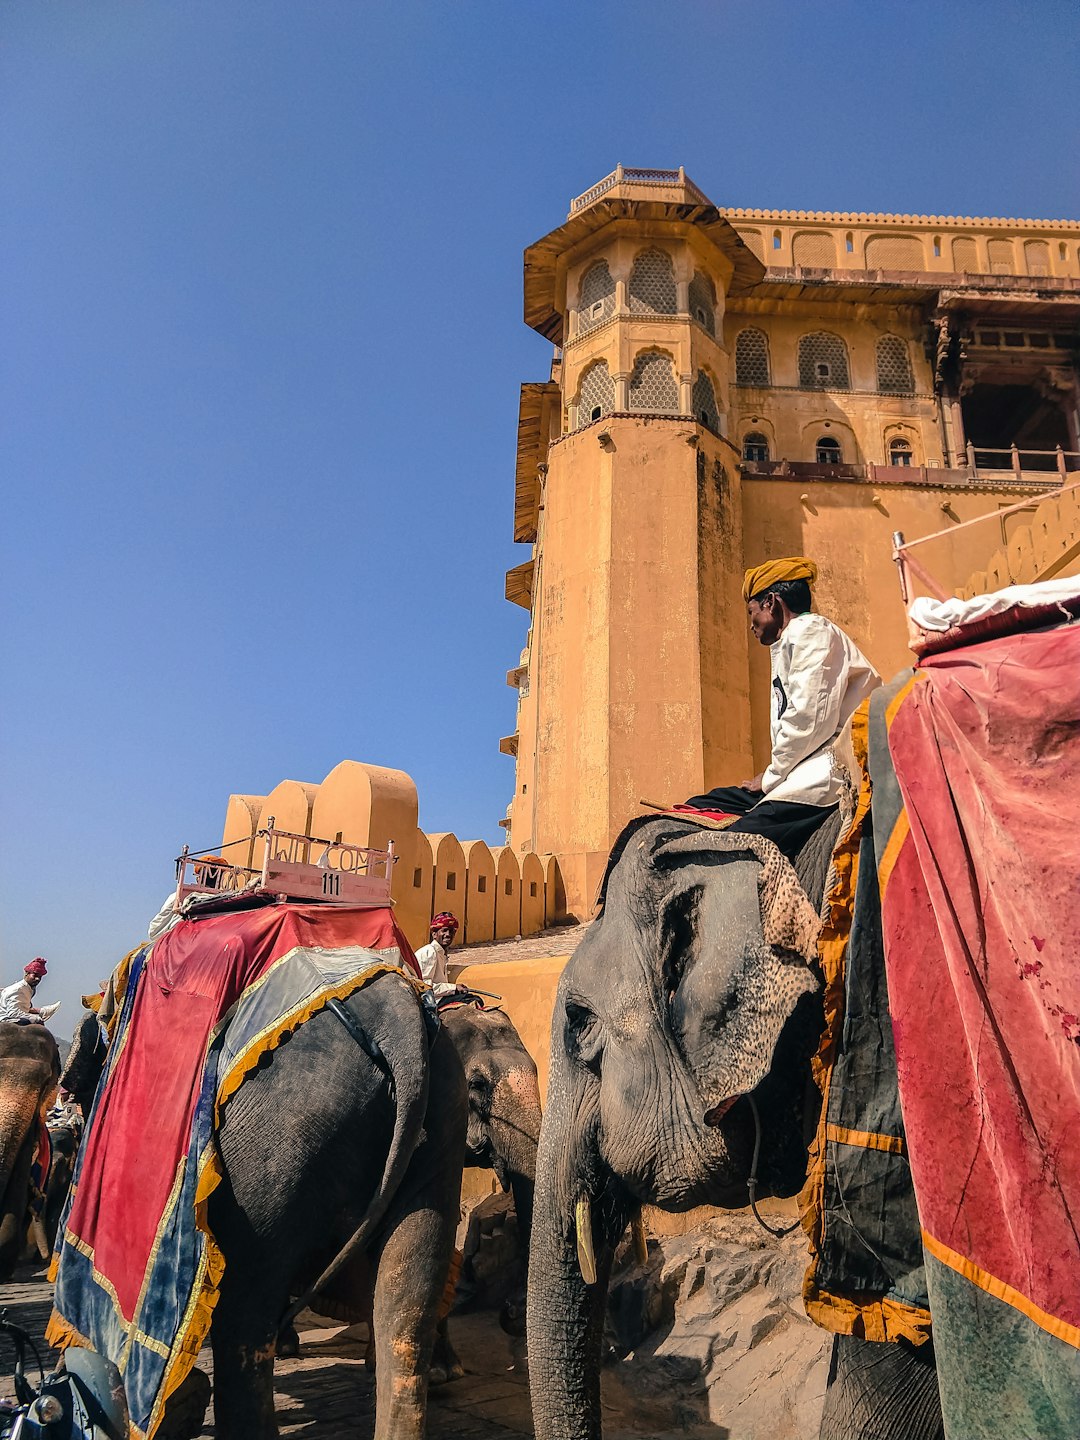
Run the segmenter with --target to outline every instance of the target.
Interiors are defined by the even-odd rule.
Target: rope
[[[751,1209],[755,1219],[762,1228],[776,1238],[782,1238],[796,1230],[801,1222],[797,1220],[789,1226],[776,1228],[768,1224],[759,1213],[756,1202],[757,1172],[762,1136],[762,1130],[759,1112],[753,1093],[746,1095],[753,1115],[755,1128],[755,1137],[750,1176],[747,1183]]]

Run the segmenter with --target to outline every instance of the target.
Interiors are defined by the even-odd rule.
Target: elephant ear
[[[815,966],[820,922],[790,864],[772,842],[758,836],[701,830],[665,844],[656,859],[675,870],[694,897],[689,952],[677,993],[672,997],[673,1015],[687,1061],[695,1073],[708,1113],[722,1115],[728,1103],[757,1087],[768,1073],[782,1031],[801,997],[820,988]]]
[[[769,1072],[780,1036],[801,997],[818,989],[818,980],[802,958],[773,946],[745,952],[734,976],[728,1013],[715,1061],[707,1080],[707,1097],[711,1106],[724,1104],[755,1089]]]

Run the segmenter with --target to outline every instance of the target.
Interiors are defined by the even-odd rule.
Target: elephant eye
[[[567,1054],[595,1073],[599,1073],[602,1048],[602,1027],[598,1017],[585,1005],[568,999],[565,1006],[564,1044]]]

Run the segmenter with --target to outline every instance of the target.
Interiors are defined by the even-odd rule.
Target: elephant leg
[[[450,1040],[441,1034],[432,1049],[429,1100],[424,1132],[372,1255],[376,1270],[373,1303],[373,1331],[377,1356],[375,1440],[424,1440],[428,1384],[440,1302],[444,1290],[458,1222],[462,1163],[464,1154],[467,1104],[463,1072]]]
[[[274,1405],[273,1378],[277,1324],[288,1303],[287,1290],[275,1282],[274,1268],[266,1257],[261,1265],[237,1265],[234,1273],[243,1282],[230,1285],[227,1267],[214,1317],[211,1334],[214,1358],[214,1403],[217,1440],[277,1440],[278,1434]],[[270,1277],[266,1285],[259,1285],[255,1277]]]
[[[35,1136],[32,1129],[27,1132],[9,1173],[7,1189],[2,1199],[2,1212],[0,1216],[0,1280],[10,1279],[23,1251],[27,1234],[29,1186]]]
[[[917,1348],[901,1343],[873,1342],[837,1334],[834,1341],[819,1440],[933,1440],[945,1440],[932,1344],[928,1343]]]

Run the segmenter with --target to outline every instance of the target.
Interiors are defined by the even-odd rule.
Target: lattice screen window
[[[769,446],[767,436],[757,432],[750,432],[744,436],[742,451],[743,459],[748,462],[767,462],[769,458]]]
[[[689,286],[688,298],[691,317],[711,336],[715,336],[715,315],[716,299],[714,289],[710,279],[696,270]]]
[[[831,233],[827,231],[809,231],[796,234],[793,240],[793,264],[797,266],[817,268],[833,268],[836,264],[835,242]]]
[[[923,248],[919,239],[913,236],[891,235],[876,235],[867,240],[865,254],[866,269],[917,271],[924,268]]]
[[[760,329],[748,328],[739,332],[736,341],[736,385],[766,387],[770,386],[769,358],[767,337]]]
[[[615,396],[614,383],[610,375],[607,362],[602,360],[592,365],[582,378],[578,404],[578,426],[583,426],[613,412]]]
[[[694,415],[702,424],[715,433],[720,434],[720,417],[713,384],[705,371],[699,369],[692,390],[692,407]]]
[[[738,234],[758,260],[764,261],[764,240],[762,234],[759,230],[739,230]]]
[[[1024,247],[1027,272],[1030,276],[1047,276],[1050,272],[1050,255],[1048,243],[1041,241],[1026,241]]]
[[[615,312],[615,284],[606,261],[601,260],[589,268],[582,280],[580,292],[578,334],[585,334],[606,322]]]
[[[665,253],[656,249],[649,249],[639,253],[634,262],[629,283],[629,298],[631,312],[641,314],[676,314],[676,288],[672,259]]]
[[[850,385],[847,352],[844,343],[839,337],[827,332],[817,332],[800,338],[798,347],[799,369],[799,383],[802,388],[819,389],[849,389]]]
[[[899,336],[885,335],[878,338],[876,350],[877,387],[880,393],[906,395],[914,394],[914,379],[908,349],[904,341]]]
[[[954,270],[959,273],[974,274],[979,272],[976,241],[969,237],[959,237],[954,240],[952,245]]]
[[[1015,262],[1012,242],[1004,239],[991,239],[988,243],[988,250],[991,273],[1000,274],[1015,273]]]
[[[645,352],[637,357],[631,377],[629,389],[629,410],[666,414],[677,414],[679,410],[679,395],[672,362],[669,357],[658,352]]]
[[[830,436],[824,436],[818,439],[815,449],[815,459],[818,464],[833,465],[838,465],[842,463],[842,451],[839,441]]]

